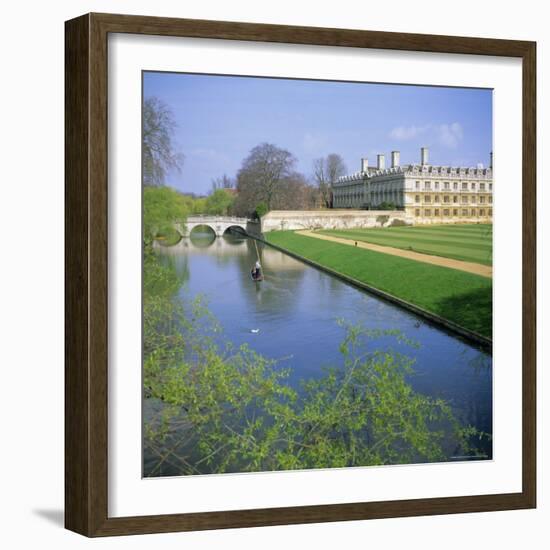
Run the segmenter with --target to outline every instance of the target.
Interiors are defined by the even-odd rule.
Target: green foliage
[[[230,211],[235,199],[231,191],[224,188],[220,188],[214,190],[206,199],[204,205],[204,213],[214,215],[227,215]]]
[[[153,239],[164,236],[173,239],[175,231],[173,224],[177,222],[184,224],[192,203],[192,199],[186,197],[169,187],[163,186],[161,187],[144,187],[143,192],[143,229],[144,239],[146,243],[150,243]]]
[[[143,190],[143,232],[146,245],[151,243],[155,239],[168,245],[179,242],[180,236],[174,227],[174,223],[178,222],[184,227],[187,216],[197,214],[226,215],[230,210],[234,200],[232,194],[225,189],[217,189],[210,196],[196,198],[188,195],[184,195],[169,187],[165,186],[155,187],[145,186]]]
[[[261,202],[256,206],[255,210],[255,214],[256,218],[260,219],[268,213],[269,211],[267,204],[265,202]]]
[[[146,258],[144,278],[144,392],[154,411],[146,420],[144,434],[146,453],[157,458],[146,469],[146,475],[215,473],[357,466],[445,460],[444,441],[452,440],[453,452],[474,455],[469,439],[480,434],[470,427],[460,427],[446,403],[414,392],[406,380],[412,369],[411,360],[395,351],[376,351],[372,345],[378,336],[393,335],[405,343],[396,331],[374,332],[346,326],[346,337],[341,346],[342,364],[328,369],[322,378],[304,381],[299,391],[288,384],[288,372],[244,346],[237,348],[219,343],[219,328],[201,302],[186,303],[174,298],[181,283],[170,266],[160,264],[152,253]]]
[[[380,205],[376,205],[375,210],[396,210],[397,208],[394,202],[383,201]]]
[[[267,241],[364,283],[372,286],[450,320],[461,326],[490,337],[492,333],[492,279],[457,270],[419,262],[399,257],[337,243],[312,238],[289,231],[278,231],[265,234]],[[394,231],[409,231],[408,227],[371,230],[375,232]],[[356,230],[345,233],[349,235],[356,235]],[[335,231],[330,234],[340,234]]]

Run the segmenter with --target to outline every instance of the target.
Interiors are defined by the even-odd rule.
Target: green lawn
[[[415,261],[399,257],[312,238],[289,231],[266,232],[266,240],[303,257],[416,305],[471,330],[489,337],[492,337],[492,279],[460,271]]]
[[[455,225],[405,226],[370,229],[326,230],[318,231],[321,233],[333,236],[414,251],[487,265],[492,265],[492,224],[472,224],[470,225]]]

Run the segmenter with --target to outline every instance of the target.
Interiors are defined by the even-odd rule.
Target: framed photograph
[[[66,527],[87,537],[534,508],[536,504],[535,318],[536,46],[533,42],[88,13],[66,23]]]

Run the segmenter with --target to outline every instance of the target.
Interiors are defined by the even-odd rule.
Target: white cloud
[[[449,124],[443,124],[438,127],[438,134],[439,142],[446,147],[451,148],[456,148],[463,138],[463,131],[462,126],[457,122]]]
[[[403,141],[413,139],[425,133],[431,126],[416,126],[400,126],[392,129],[390,133],[390,137],[394,139]]]
[[[455,149],[463,139],[464,133],[461,124],[457,122],[452,123],[438,124],[432,124],[421,126],[401,126],[393,128],[389,133],[390,138],[401,141],[411,140],[422,136],[428,142],[436,142],[445,147]]]

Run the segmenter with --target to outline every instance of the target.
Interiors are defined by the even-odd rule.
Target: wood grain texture
[[[88,263],[89,227],[87,215],[88,207],[88,173],[89,144],[88,125],[89,49],[88,45],[89,17],[81,17],[66,24],[65,39],[65,78],[67,83],[65,93],[65,296],[65,526],[80,533],[89,533],[90,490],[89,419],[88,400],[91,390],[88,378],[88,311],[89,307],[88,286]]]
[[[523,283],[523,317],[522,321],[523,341],[522,400],[523,404],[523,447],[522,451],[523,469],[523,492],[528,500],[530,507],[536,507],[536,456],[537,452],[536,439],[536,46],[533,42],[524,55],[522,64],[523,82],[523,125],[522,148],[522,201],[523,233],[522,237],[523,257],[522,275]]]
[[[536,505],[536,390],[535,335],[536,191],[536,48],[533,42],[365,31],[101,14],[89,14],[66,22],[65,179],[66,292],[65,415],[66,528],[87,536],[99,536],[321,522],[532,508]],[[116,518],[108,517],[108,216],[107,155],[107,33],[123,33],[400,50],[519,57],[523,63],[523,448],[523,489],[521,493],[329,505]]]

